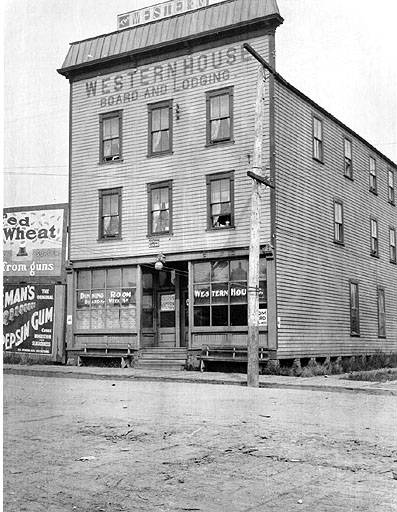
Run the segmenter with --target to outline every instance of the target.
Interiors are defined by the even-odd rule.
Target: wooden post
[[[260,189],[261,185],[258,180],[252,179],[250,233],[249,264],[248,289],[248,329],[247,352],[248,357],[247,370],[247,386],[252,387],[259,387],[259,278],[260,236]],[[263,65],[259,64],[257,78],[257,93],[255,111],[255,134],[252,171],[259,176],[263,178],[262,161],[263,128],[264,108],[264,84],[265,78]]]

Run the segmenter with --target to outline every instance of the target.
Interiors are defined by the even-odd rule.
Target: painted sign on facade
[[[150,6],[137,10],[122,14],[117,16],[117,28],[122,29],[129,28],[149,23],[155,21],[192,11],[224,1],[225,0],[170,0],[170,1]]]
[[[65,258],[66,205],[42,206],[23,209],[12,208],[3,210],[3,277],[22,278],[29,278],[30,282],[35,277],[60,278]]]
[[[17,285],[5,284],[3,288],[3,349],[8,352],[21,352],[47,354],[51,354],[52,350],[54,317],[54,297],[55,285]]]

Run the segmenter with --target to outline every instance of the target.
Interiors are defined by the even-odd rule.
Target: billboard
[[[60,205],[37,206],[21,208],[4,208],[3,213],[3,275],[6,281],[28,280],[30,282],[44,278],[48,280],[59,280],[63,274],[65,258],[66,223],[66,205]]]
[[[10,352],[48,354],[52,354],[54,327],[54,301],[55,285],[27,284],[5,284],[3,288],[3,348],[5,352]]]

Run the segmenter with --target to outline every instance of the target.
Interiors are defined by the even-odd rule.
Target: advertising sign
[[[180,14],[195,10],[224,1],[225,0],[170,0],[170,1],[150,6],[137,10],[122,14],[117,16],[117,28],[122,29],[134,27]]]
[[[3,210],[3,277],[8,278],[27,278],[30,283],[37,278],[54,279],[61,279],[65,256],[66,210],[66,205],[54,205],[52,206],[42,206],[23,208],[7,208]]]
[[[54,317],[54,297],[55,285],[33,285],[23,284],[17,285],[5,284],[3,288],[3,349],[8,352],[23,352],[45,354],[51,354],[52,350]]]

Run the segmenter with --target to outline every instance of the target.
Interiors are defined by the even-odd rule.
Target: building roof
[[[103,35],[72,43],[63,65],[57,72],[68,77],[71,72],[96,65],[101,62],[110,61],[173,44],[182,41],[197,39],[208,35],[215,34],[221,30],[225,31],[258,23],[273,20],[279,25],[284,19],[280,16],[276,0],[230,0],[221,3],[208,6],[200,9],[132,28],[124,29]]]

